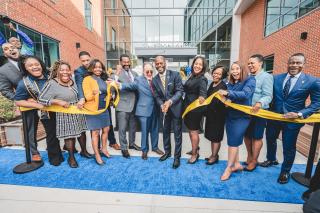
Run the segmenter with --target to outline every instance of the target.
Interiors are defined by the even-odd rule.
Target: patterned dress
[[[56,124],[57,138],[61,139],[65,139],[79,137],[81,133],[87,130],[86,120],[84,115],[80,114],[76,114],[56,113]],[[62,100],[67,102],[71,104],[75,104],[79,101],[78,98],[78,93],[76,87],[72,81],[72,86],[67,86],[60,84],[54,79],[51,79],[45,86],[41,92],[39,99],[39,102],[47,106],[51,106],[51,100],[53,99]]]

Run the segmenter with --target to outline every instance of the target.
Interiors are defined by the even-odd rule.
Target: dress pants
[[[129,145],[133,145],[135,143],[136,123],[136,119],[134,113],[135,112],[127,112],[117,111],[116,113],[117,125],[118,123],[119,140],[121,148],[121,150],[127,150],[128,148],[128,144],[126,134],[128,126],[129,128]]]
[[[267,123],[266,133],[267,149],[267,160],[273,161],[276,160],[277,142],[276,142],[281,130],[282,132],[283,152],[284,160],[282,164],[281,171],[282,172],[290,172],[291,169],[295,158],[296,150],[296,144],[298,135],[301,128],[301,126],[295,126],[297,127],[290,126],[290,124],[286,122],[274,121],[268,120]]]
[[[111,123],[108,135],[109,144],[110,146],[116,144],[116,141],[113,127],[112,122],[111,108],[109,106],[108,110],[110,118]]]
[[[182,137],[182,118],[180,117],[174,117],[174,116],[170,110],[169,110],[164,118],[163,137],[164,145],[164,149],[166,154],[171,154],[171,136],[170,138],[171,132],[171,122],[173,126],[174,137],[175,139],[175,145],[174,158],[179,158],[181,157]]]
[[[55,113],[49,113],[49,115],[50,119],[45,119],[41,120],[42,123],[44,127],[46,134],[46,139],[47,149],[49,161],[50,163],[55,162],[61,162],[62,160],[62,155],[59,141],[56,136],[56,118]],[[37,110],[31,110],[24,112],[26,115],[27,122],[28,128],[28,133],[30,144],[31,155],[39,154],[37,147],[36,137],[39,120],[39,116],[38,115]]]
[[[148,152],[149,150],[149,134],[150,132],[151,140],[152,150],[157,150],[158,148],[159,130],[158,132],[159,128],[158,114],[155,109],[154,109],[151,115],[152,116],[147,117],[141,116],[138,117],[140,121],[141,129],[141,134],[142,132],[141,139],[141,150],[144,152]]]

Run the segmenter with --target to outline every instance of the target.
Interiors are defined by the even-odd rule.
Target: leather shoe
[[[148,156],[147,158],[147,152],[142,152],[142,158],[143,160],[147,160]]]
[[[100,162],[99,163],[95,157],[95,161],[97,165],[101,166],[105,165],[105,162],[103,160]]]
[[[166,153],[160,157],[159,161],[164,161],[168,158],[172,156],[171,155],[170,153]]]
[[[129,154],[128,150],[122,150],[121,153],[122,151],[122,156],[125,158],[130,158],[130,154]]]
[[[257,162],[256,161],[254,162],[250,162],[244,169],[244,171],[251,172],[255,170],[257,166]]]
[[[306,201],[310,198],[310,195],[314,192],[309,189],[302,194],[302,198],[305,202]]]
[[[91,158],[95,155],[93,155],[87,152],[80,152],[80,156],[86,158],[90,159]]]
[[[78,168],[78,163],[77,162],[74,158],[70,158],[69,156],[68,161],[68,163],[71,168]]]
[[[134,149],[138,151],[141,151],[141,147],[137,146],[139,145],[134,144],[132,145],[131,146],[130,144],[129,149]]]
[[[175,158],[173,164],[172,168],[175,169],[177,169],[180,165],[180,159],[179,158]]]
[[[159,155],[164,155],[164,152],[158,148],[158,149],[152,151],[158,154]]]
[[[290,174],[289,172],[281,172],[277,181],[277,182],[281,184],[285,184],[289,182]]]
[[[121,150],[120,146],[116,143],[115,144],[109,145],[111,147],[116,150]]]
[[[264,162],[259,164],[259,166],[264,167],[269,167],[273,165],[278,165],[279,164],[277,160],[273,161],[268,160],[264,161]]]
[[[217,155],[215,159],[216,160],[210,161],[210,158],[208,158],[208,161],[207,159],[206,165],[211,165],[215,164],[219,162],[219,155]]]
[[[190,164],[193,164],[197,162],[200,156],[198,153],[195,157],[194,159],[192,154],[191,158],[187,161],[189,162],[186,163]]]

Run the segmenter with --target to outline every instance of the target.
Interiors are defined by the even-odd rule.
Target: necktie
[[[161,75],[160,77],[162,84],[162,85],[165,90],[165,75]]]
[[[152,93],[154,96],[154,90],[153,89],[151,80],[148,80],[148,83]]]
[[[290,89],[291,85],[291,81],[294,76],[292,75],[290,75],[290,76],[286,83],[285,84],[284,88],[283,89],[283,97],[286,99],[288,96]]]

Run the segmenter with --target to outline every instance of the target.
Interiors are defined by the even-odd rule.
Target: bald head
[[[166,61],[164,56],[156,56],[154,61],[155,65],[155,66],[157,70],[160,74],[164,73],[166,69]]]

